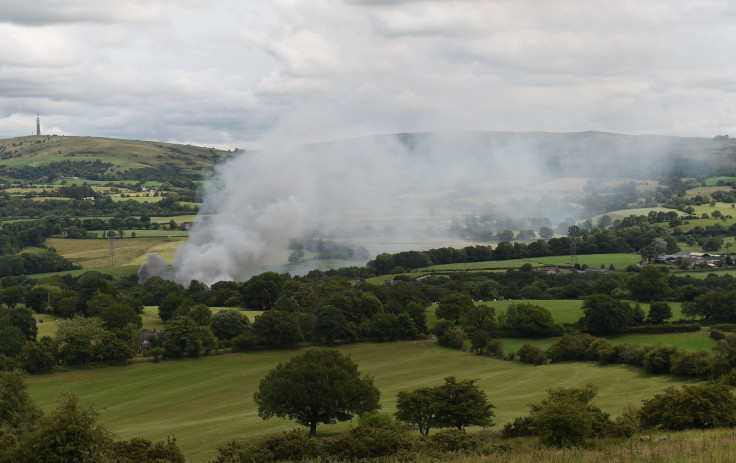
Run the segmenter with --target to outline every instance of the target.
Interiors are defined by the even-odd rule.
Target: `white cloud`
[[[240,2],[235,0],[145,1],[44,0],[29,6],[0,0],[0,137],[19,136],[17,120],[35,120],[35,113],[67,133],[188,141],[208,145],[248,148],[276,143],[344,138],[374,133],[453,129],[572,131],[593,129],[624,132],[706,136],[736,131],[728,108],[733,107],[736,69],[731,60],[736,6],[722,1],[596,1],[426,0],[383,2],[324,0],[301,2],[287,0]]]

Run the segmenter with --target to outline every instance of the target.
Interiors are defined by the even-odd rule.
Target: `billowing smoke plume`
[[[274,268],[287,263],[289,240],[308,234],[365,244],[373,257],[377,252],[416,248],[416,236],[435,236],[448,230],[453,221],[465,214],[480,213],[491,207],[495,213],[513,215],[544,215],[555,223],[578,206],[551,201],[552,194],[544,190],[545,183],[561,177],[592,177],[613,166],[624,165],[618,153],[598,146],[589,149],[604,153],[611,166],[578,162],[591,156],[586,149],[572,147],[570,137],[561,142],[549,134],[514,135],[474,132],[372,137],[348,141],[243,153],[218,168],[208,190],[197,222],[191,230],[188,242],[178,247],[173,264],[178,282],[186,284],[193,279],[209,284],[222,280],[243,281],[269,267]],[[150,259],[145,271],[150,275],[160,268],[158,259]],[[640,160],[635,169],[640,172],[644,169]],[[440,247],[431,241],[423,247]],[[575,187],[580,190],[584,181]]]

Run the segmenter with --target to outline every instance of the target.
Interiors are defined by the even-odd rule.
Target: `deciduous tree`
[[[258,390],[254,395],[254,399],[258,406],[258,413],[264,420],[274,416],[296,420],[299,424],[310,427],[310,436],[316,436],[316,428],[319,423],[328,424],[351,419],[354,415],[376,410],[380,408],[379,399],[380,393],[373,383],[373,378],[369,376],[361,376],[356,363],[336,350],[320,349],[311,349],[277,366],[261,379]]]

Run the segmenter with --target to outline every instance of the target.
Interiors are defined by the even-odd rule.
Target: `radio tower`
[[[573,267],[577,264],[576,247],[577,227],[574,225],[569,227],[568,232],[568,236],[570,240],[570,260],[569,262],[571,267]]]
[[[112,229],[108,233],[110,249],[109,262],[109,266],[111,267],[115,266],[115,233]]]
[[[36,135],[39,136],[41,135],[40,126],[40,118],[38,114],[37,113],[36,126]]]

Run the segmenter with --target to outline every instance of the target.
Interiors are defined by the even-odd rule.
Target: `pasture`
[[[199,462],[214,457],[217,445],[232,440],[246,441],[298,427],[294,422],[276,418],[264,421],[259,417],[252,397],[260,380],[271,368],[297,354],[300,349],[242,354],[229,354],[205,358],[157,363],[137,362],[125,367],[116,367],[97,370],[76,370],[56,374],[31,377],[29,390],[33,400],[46,411],[53,408],[55,399],[61,392],[72,392],[79,396],[83,405],[99,410],[99,420],[122,438],[143,437],[159,441],[173,435],[190,462]],[[357,362],[362,373],[373,375],[381,394],[382,412],[395,412],[395,396],[400,391],[441,384],[445,376],[455,375],[459,378],[478,378],[478,384],[495,406],[496,429],[515,418],[528,413],[528,404],[543,399],[549,387],[570,387],[593,383],[601,389],[595,404],[616,417],[626,406],[638,406],[640,402],[668,386],[690,383],[668,376],[649,376],[639,370],[621,366],[604,367],[583,363],[565,363],[538,367],[488,358],[442,348],[424,340],[398,343],[360,344],[337,347]],[[317,433],[326,434],[347,429],[351,424],[344,423],[332,426],[320,425]]]
[[[570,256],[546,256],[542,257],[466,263],[436,265],[417,270],[422,272],[433,271],[453,271],[517,268],[527,263],[536,266],[569,266]],[[638,254],[632,253],[612,253],[610,254],[599,254],[577,255],[577,261],[581,266],[586,265],[592,268],[598,268],[602,266],[608,268],[611,264],[617,269],[625,268],[630,265],[634,265],[639,262],[641,258]]]
[[[128,233],[127,237],[115,239],[115,265],[139,265],[145,262],[147,255],[152,252],[156,252],[169,261],[172,261],[177,246],[186,241],[186,236],[152,236],[131,238]],[[86,269],[94,269],[108,267],[110,263],[110,243],[108,239],[84,239],[50,238],[44,243],[48,246],[55,248],[59,254]]]
[[[142,328],[151,330],[155,329],[160,330],[164,329],[164,323],[158,316],[158,306],[145,306],[143,314],[141,314],[143,324]],[[213,314],[223,310],[237,310],[247,317],[252,324],[255,320],[255,317],[263,313],[263,311],[248,310],[244,310],[232,307],[209,307]]]
[[[706,187],[707,186],[717,186],[717,185],[719,181],[730,182],[736,182],[736,177],[712,177],[705,180]]]

